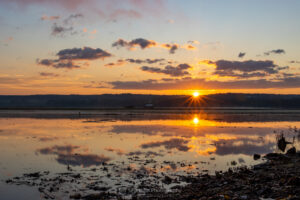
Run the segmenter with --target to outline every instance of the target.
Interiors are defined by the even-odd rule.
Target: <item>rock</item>
[[[269,153],[265,156],[267,159],[271,159],[280,157],[280,154],[276,153]]]
[[[254,160],[257,160],[261,158],[261,155],[257,154],[254,154],[253,156]]]
[[[9,179],[4,182],[8,183],[10,183],[14,182],[10,179]]]
[[[70,195],[70,199],[81,199],[81,194],[77,193],[76,194]]]
[[[95,194],[90,194],[82,197],[82,199],[89,200],[97,200],[105,198],[104,197],[104,193],[97,193]]]
[[[233,166],[237,165],[237,162],[235,161],[231,161],[231,165]]]
[[[110,189],[110,187],[102,187],[98,186],[94,186],[89,188],[96,191],[106,191]]]
[[[289,185],[299,186],[300,184],[300,178],[298,177],[291,177],[287,182],[288,186]]]
[[[75,174],[71,176],[76,179],[80,179],[81,177],[81,175],[79,174]]]
[[[29,177],[38,178],[41,176],[40,172],[34,172],[36,173],[32,173],[24,174],[25,177]]]
[[[296,153],[296,149],[297,148],[293,147],[291,148],[288,150],[287,150],[286,154],[289,155],[295,155]]]
[[[172,183],[172,179],[168,176],[164,176],[166,177],[161,181],[166,184],[171,184]]]
[[[182,188],[180,185],[174,185],[176,186],[172,186],[171,189],[174,190],[178,190]]]
[[[240,198],[244,200],[248,199],[248,196],[246,195],[242,195]]]

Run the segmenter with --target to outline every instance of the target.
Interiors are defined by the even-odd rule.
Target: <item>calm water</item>
[[[2,181],[26,173],[42,171],[49,171],[53,175],[62,172],[67,172],[67,166],[83,175],[82,180],[88,182],[92,181],[90,177],[96,177],[100,180],[102,185],[109,186],[111,191],[115,191],[122,187],[130,186],[130,180],[137,179],[136,174],[142,171],[147,174],[160,176],[167,175],[171,177],[190,174],[207,173],[213,174],[217,170],[226,170],[230,167],[245,165],[249,166],[263,161],[253,161],[253,153],[263,154],[276,151],[276,135],[281,132],[285,133],[290,141],[295,140],[294,145],[299,149],[299,136],[296,132],[294,127],[300,127],[300,116],[296,114],[292,116],[287,114],[202,114],[137,114],[124,113],[108,115],[110,114],[84,116],[84,111],[79,118],[59,115],[49,117],[45,115],[36,117],[0,118],[0,189],[1,199],[41,199],[42,197],[35,187],[8,185]],[[68,189],[80,190],[81,184],[75,186],[69,184],[59,186]],[[56,194],[63,199],[65,194]],[[104,171],[103,162],[107,163]]]

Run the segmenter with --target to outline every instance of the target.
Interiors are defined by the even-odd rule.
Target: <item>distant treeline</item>
[[[4,95],[0,96],[0,108],[4,109],[7,108],[64,108],[68,109],[75,108],[126,108],[130,109],[135,108],[152,107],[254,107],[277,108],[300,108],[300,95],[284,95],[262,94],[244,94],[229,93],[225,94],[216,94],[201,96],[195,100],[191,96],[181,95],[149,95],[127,94],[114,94],[92,95],[36,95],[22,96]]]

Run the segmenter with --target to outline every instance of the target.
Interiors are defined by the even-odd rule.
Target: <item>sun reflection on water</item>
[[[193,121],[194,125],[198,125],[199,123],[199,119],[196,115],[193,119]]]

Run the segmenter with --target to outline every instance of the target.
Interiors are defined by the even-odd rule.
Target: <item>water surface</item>
[[[82,174],[82,180],[85,184],[97,180],[100,185],[110,187],[109,191],[115,192],[127,187],[135,188],[142,179],[152,179],[155,175],[157,183],[169,189],[176,184],[163,184],[161,181],[165,175],[176,178],[182,175],[196,175],[200,173],[214,174],[215,171],[226,170],[230,167],[249,166],[262,162],[262,159],[253,161],[253,154],[265,154],[271,152],[278,151],[276,147],[276,134],[285,133],[290,141],[294,141],[294,146],[299,149],[299,135],[296,127],[300,127],[300,119],[298,115],[266,113],[254,114],[193,113],[177,114],[113,113],[114,114],[87,115],[83,110],[79,115],[50,115],[23,117],[0,117],[0,177],[2,181],[0,187],[0,193],[4,199],[37,199],[44,198],[38,192],[36,187],[18,186],[5,184],[3,180],[27,173],[49,171],[51,177],[58,173],[71,171]],[[59,186],[66,190],[77,191],[84,187],[82,183],[73,185],[67,184]],[[63,198],[69,195],[58,191],[57,196]],[[136,177],[140,173],[147,174],[147,177]],[[186,184],[180,180],[177,184]]]

